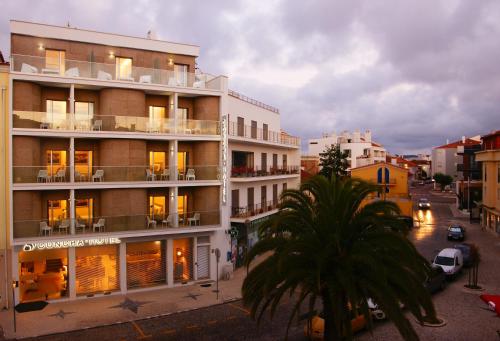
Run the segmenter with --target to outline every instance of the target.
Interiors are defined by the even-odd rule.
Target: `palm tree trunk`
[[[323,307],[324,327],[324,341],[334,341],[341,340],[340,331],[336,327],[334,319],[334,309],[333,304],[330,293],[329,294],[328,289],[323,289],[322,294]]]

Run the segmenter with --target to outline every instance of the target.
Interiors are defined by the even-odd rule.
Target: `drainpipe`
[[[5,226],[5,237],[4,254],[3,258],[4,258],[5,283],[4,284],[5,288],[4,298],[5,306],[8,310],[9,306],[9,300],[8,298],[10,285],[9,284],[7,263],[8,265],[7,258],[7,254],[8,250],[7,247],[8,237],[7,226]],[[6,98],[5,93],[6,95],[6,89],[3,85],[1,88],[1,101],[0,105],[2,114],[0,115],[1,119],[4,119],[6,117],[5,113],[5,109]]]

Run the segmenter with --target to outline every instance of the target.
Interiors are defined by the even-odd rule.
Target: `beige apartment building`
[[[202,74],[195,66],[200,47],[157,40],[11,20],[11,50],[6,134],[8,138],[7,163],[8,211],[7,238],[10,274],[8,281],[20,284],[15,290],[15,303],[42,300],[68,300],[214,281],[217,273],[224,275],[232,270],[238,253],[235,240],[247,234],[232,237],[230,232],[233,219],[247,223],[276,212],[278,199],[283,189],[298,185],[299,140],[281,131],[279,112],[271,107],[229,90],[227,77]],[[254,176],[234,175],[234,161],[249,160],[233,153],[257,153]],[[251,186],[255,186],[255,208],[246,199],[234,203],[234,189],[248,192]]]

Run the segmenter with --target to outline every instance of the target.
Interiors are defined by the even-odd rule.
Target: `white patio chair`
[[[21,70],[21,72],[26,73],[38,73],[38,69],[35,67],[26,63],[22,63]]]
[[[141,77],[140,75],[139,82],[142,83],[152,83],[152,79],[151,75],[142,75]]]
[[[76,231],[82,231],[82,233],[85,233],[86,224],[84,223],[82,223],[78,220],[76,220],[75,223],[75,227]]]
[[[187,170],[186,176],[186,180],[196,180],[195,171],[195,170],[190,168],[190,169]]]
[[[64,231],[65,234],[69,233],[68,232],[69,226],[70,228],[70,223],[69,219],[64,219],[57,228],[59,233],[62,233]]]
[[[191,226],[194,224],[194,226],[200,225],[200,213],[197,212],[193,214],[193,217],[187,219],[188,221],[188,225]]]
[[[47,170],[39,170],[38,173],[37,178],[37,182],[50,182],[50,177]]]
[[[102,129],[102,120],[96,120],[93,122],[92,129],[94,131],[101,131]]]
[[[105,230],[105,220],[104,218],[100,218],[99,220],[98,218],[98,222],[93,224],[93,232],[97,232],[96,231],[97,228],[98,232],[104,232]]]
[[[66,177],[66,173],[65,169],[59,169],[56,173],[54,177],[54,181],[57,182],[60,180],[61,182],[65,182],[66,180],[65,175]]]
[[[147,217],[147,227],[148,229],[151,228],[155,229],[157,224],[157,222],[153,219],[151,219],[148,215]]]
[[[104,174],[104,170],[98,169],[97,169],[95,173],[92,177],[92,182],[98,182],[96,181],[102,182],[103,180]]]
[[[52,233],[52,227],[51,227],[46,223],[48,222],[43,221],[39,223],[40,227],[40,236],[47,235],[51,235]]]
[[[169,168],[165,168],[165,170],[164,168],[160,176],[161,181],[162,180],[164,180],[168,181],[170,176],[170,173]]]
[[[109,73],[105,72],[101,70],[99,70],[97,76],[98,79],[103,80],[112,80],[112,75]]]
[[[173,226],[172,219],[173,217],[169,214],[166,219],[163,219],[162,222],[162,226],[165,227],[169,227]]]
[[[69,68],[69,69],[65,71],[65,76],[68,77],[79,77],[79,69],[76,67],[72,67],[74,68]]]
[[[147,170],[146,168],[146,180],[149,181],[155,181],[156,179],[156,175],[151,171],[152,170],[148,168]]]

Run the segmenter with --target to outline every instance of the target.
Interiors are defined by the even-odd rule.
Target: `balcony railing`
[[[232,207],[231,212],[231,218],[246,218],[261,214],[277,209],[279,206],[279,201],[266,201],[268,202],[258,204],[240,207]]]
[[[278,167],[269,166],[264,168],[260,167],[247,167],[244,166],[240,167],[233,167],[231,170],[231,177],[252,177],[269,176],[280,175],[299,174],[300,170],[300,166],[276,166]]]
[[[75,182],[127,182],[148,181],[152,182],[165,181],[195,181],[220,180],[220,166],[189,166],[184,169],[178,169],[177,179],[175,179],[174,169],[166,168],[154,171],[147,165],[142,166],[102,166],[86,167],[87,171],[77,170],[75,168],[74,177]],[[14,183],[66,183],[70,182],[70,167],[52,167],[52,171],[48,171],[48,166],[13,166],[13,175]]]
[[[274,143],[292,146],[300,146],[300,138],[292,136],[279,132],[253,127],[246,125],[240,125],[236,122],[229,122],[229,135],[238,137],[242,137],[262,141],[266,141]]]
[[[160,216],[140,215],[118,216],[101,216],[90,219],[61,219],[57,221],[48,222],[47,220],[22,220],[14,221],[14,238],[30,238],[72,235],[140,231],[147,231],[176,228],[184,228],[188,227],[195,228],[220,224],[220,210],[212,211],[195,211],[182,214],[173,213]]]
[[[221,90],[221,83],[215,80],[213,76],[206,74],[198,74],[187,72],[180,73],[169,70],[132,66],[130,74],[124,75],[116,74],[116,63],[101,63],[64,59],[64,68],[48,68],[46,65],[46,57],[41,57],[15,54],[11,56],[11,71],[31,74],[54,75],[62,77],[96,79],[106,81],[121,81],[160,85],[172,87],[195,88],[217,90]]]
[[[13,128],[36,129],[65,130],[100,132],[104,131],[121,132],[135,132],[155,134],[175,134],[220,135],[220,126],[219,121],[205,120],[181,120],[176,122],[172,119],[165,118],[152,120],[148,117],[108,115],[94,115],[92,119],[82,118],[77,114],[63,114],[29,111],[14,111],[13,120]]]

